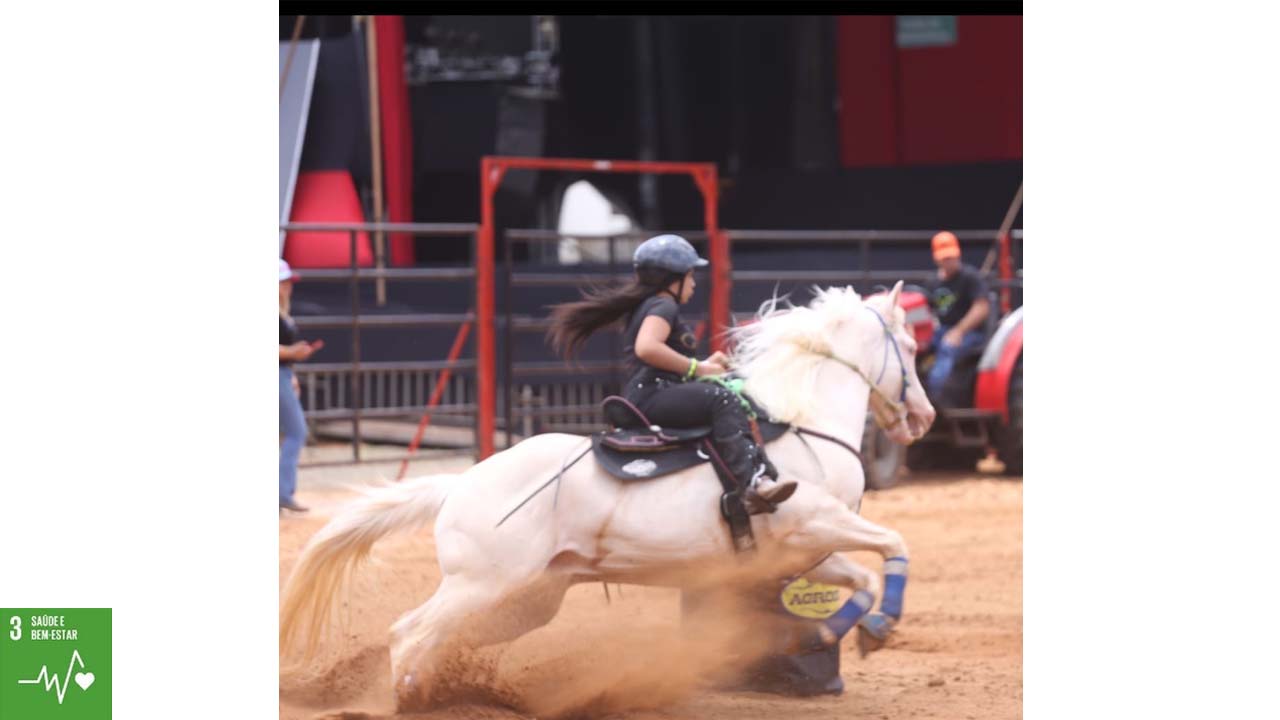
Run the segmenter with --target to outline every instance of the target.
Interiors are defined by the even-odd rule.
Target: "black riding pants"
[[[742,488],[749,481],[757,464],[763,460],[763,448],[758,447],[751,432],[749,417],[734,393],[714,383],[674,381],[649,377],[640,382],[628,383],[626,398],[634,404],[655,424],[674,428],[708,426],[712,427],[712,443]]]

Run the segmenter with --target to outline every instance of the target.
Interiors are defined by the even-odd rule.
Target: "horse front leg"
[[[875,551],[883,557],[884,590],[879,613],[857,613],[857,608],[845,606],[846,617],[858,616],[855,621],[859,630],[859,648],[863,655],[880,648],[902,616],[908,565],[908,552],[905,542],[899,533],[866,520],[833,499],[818,499],[812,518],[787,538],[787,544],[818,550],[832,549],[838,551]]]
[[[835,613],[823,620],[819,627],[819,633],[824,643],[830,645],[838,642],[873,608],[879,588],[879,578],[871,571],[835,552],[805,575],[816,582],[847,587],[854,593]]]

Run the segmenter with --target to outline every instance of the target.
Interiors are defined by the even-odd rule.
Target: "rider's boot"
[[[796,482],[791,480],[778,480],[778,472],[766,456],[763,447],[756,447],[756,457],[757,463],[750,481],[744,493],[744,499],[749,514],[771,513],[776,511],[776,506],[790,497],[797,488]]]
[[[796,488],[795,481],[777,481],[778,472],[764,455],[763,450],[753,442],[749,435],[743,433],[723,439],[719,444],[724,459],[737,484],[737,491],[749,514],[774,513],[777,505],[793,495]]]

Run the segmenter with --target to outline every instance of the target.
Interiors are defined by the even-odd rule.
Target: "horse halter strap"
[[[828,357],[844,365],[852,370],[868,384],[871,393],[877,397],[889,408],[893,411],[893,421],[889,423],[882,420],[880,412],[875,412],[877,424],[886,430],[901,423],[905,400],[908,380],[904,362],[897,342],[881,315],[872,308],[865,308],[877,317],[884,329],[886,337],[884,361],[879,377],[875,382],[858,366],[832,353],[825,353]],[[899,363],[902,374],[902,384],[899,399],[895,400],[887,396],[878,386],[879,379],[883,378],[888,359],[888,346],[892,344]]]
[[[908,383],[908,376],[898,343],[883,317],[872,308],[864,307],[875,316],[882,326],[887,340],[882,361],[882,368],[876,381],[877,385],[882,378],[888,363],[888,349],[891,344],[899,363],[902,376],[901,390],[898,402],[904,404]]]

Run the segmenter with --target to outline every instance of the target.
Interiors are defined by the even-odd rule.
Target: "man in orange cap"
[[[986,285],[976,268],[962,263],[958,238],[951,232],[941,231],[932,238],[933,258],[938,267],[937,277],[928,285],[930,303],[939,321],[931,345],[935,353],[934,363],[927,376],[926,389],[932,401],[937,402],[942,398],[943,388],[958,357],[980,350],[985,338],[983,324],[990,311]]]

